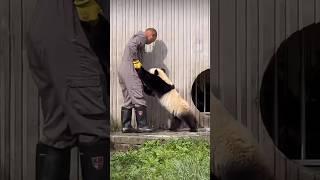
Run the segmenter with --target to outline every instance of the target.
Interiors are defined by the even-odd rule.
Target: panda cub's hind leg
[[[190,128],[190,132],[196,132],[198,131],[197,122],[195,117],[193,113],[191,112],[185,112],[187,113],[183,113],[178,116],[178,118],[184,120],[189,127]]]
[[[170,119],[172,119],[170,127],[170,129],[168,130],[173,131],[178,131],[176,130],[180,127],[181,123],[181,120],[175,116],[174,116]]]

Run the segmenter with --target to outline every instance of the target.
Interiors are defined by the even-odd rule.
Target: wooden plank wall
[[[9,106],[8,108],[9,101],[9,97],[5,95],[9,93],[8,89],[9,83],[9,74],[6,69],[9,69],[9,53],[10,55],[9,46],[9,1],[1,1],[0,8],[0,31],[1,35],[0,44],[0,99],[1,97],[0,106],[0,179],[8,179],[9,175],[9,151],[9,136],[5,135],[9,133],[9,120],[4,120],[9,118]]]
[[[306,26],[319,21],[320,11],[320,2],[316,0],[246,0],[242,1],[232,0],[214,0],[211,11],[212,17],[213,38],[211,56],[213,58],[211,67],[212,73],[211,79],[213,92],[217,95],[228,110],[251,131],[268,155],[269,164],[278,180],[299,180],[318,179],[320,178],[300,167],[286,158],[274,145],[263,124],[260,113],[259,104],[259,90],[264,72],[273,54],[277,49],[282,41],[288,37],[294,32]]]
[[[31,1],[25,2],[14,0],[6,0],[0,2],[0,30],[1,34],[0,43],[0,85],[0,143],[0,179],[23,179],[23,177],[34,178],[34,169],[35,145],[38,139],[39,116],[39,108],[37,91],[28,72],[26,54],[26,50],[24,44],[24,35],[27,24],[30,18],[30,11],[35,3]]]

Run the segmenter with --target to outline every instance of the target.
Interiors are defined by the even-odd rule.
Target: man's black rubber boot
[[[46,145],[41,143],[38,143],[36,149],[36,180],[69,180],[70,168],[70,148],[62,149],[57,149]]]
[[[132,133],[137,131],[132,127],[131,122],[132,113],[132,109],[128,109],[124,107],[121,108],[121,112],[122,128],[122,132],[125,133]]]
[[[135,108],[135,112],[137,124],[137,132],[140,133],[144,133],[153,132],[153,129],[148,127],[147,123],[147,119],[145,118],[147,118],[146,107],[144,106],[140,106],[142,107],[137,107]]]
[[[105,139],[93,144],[80,144],[79,146],[80,156],[81,166],[82,176],[83,180],[105,180],[110,179],[109,176],[109,160],[110,160],[108,152],[110,148],[108,139]]]

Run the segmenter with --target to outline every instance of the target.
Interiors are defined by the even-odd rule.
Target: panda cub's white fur
[[[155,74],[156,69],[158,72],[158,76],[164,81],[168,84],[171,85],[173,85],[173,83],[162,69],[158,68],[152,68],[148,70],[150,71],[149,72],[152,74]]]
[[[252,135],[241,123],[234,119],[230,114],[214,96],[213,101],[213,107],[215,116],[217,117],[213,123],[214,124],[212,140],[215,148],[214,153],[214,160],[215,168],[214,173],[218,179],[222,179],[239,180],[243,178],[246,180],[272,180],[273,177],[269,170],[262,150]]]
[[[190,107],[188,103],[181,97],[177,91],[178,90],[172,89],[170,92],[162,96],[159,100],[162,106],[163,106],[172,114],[176,116],[178,116],[182,113],[185,112],[190,111]]]
[[[177,91],[176,89],[172,89],[172,90],[165,94],[161,97],[159,99],[161,105],[166,108],[169,112],[175,116],[179,116],[182,112],[183,113],[191,111],[189,104],[185,101]],[[158,68],[152,68],[148,71],[152,74],[155,74],[155,70],[159,71],[158,72],[158,76],[168,84],[171,85],[173,85],[173,83],[168,77],[164,71]]]
[[[190,128],[191,133],[192,132],[196,132],[197,130],[197,121],[195,116],[186,100],[181,97],[181,96],[175,88],[174,88],[167,92],[160,97],[158,97],[161,105],[174,116],[170,129],[175,131],[180,125],[179,125],[181,120],[186,122]],[[154,74],[157,70],[157,76],[161,78],[163,81],[169,85],[173,85],[173,82],[171,81],[163,70],[159,68],[153,68],[149,70],[149,73]]]

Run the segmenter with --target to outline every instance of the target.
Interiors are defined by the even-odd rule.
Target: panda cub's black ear
[[[166,73],[166,70],[163,68],[160,69],[165,73]]]
[[[158,75],[159,73],[157,69],[154,71],[154,75]]]

